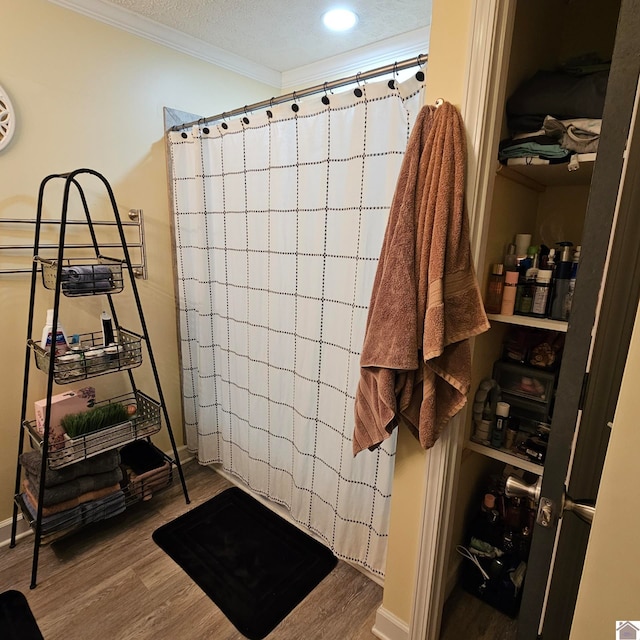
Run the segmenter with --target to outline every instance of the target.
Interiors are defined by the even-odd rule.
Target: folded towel
[[[74,499],[83,494],[92,491],[96,491],[119,483],[122,477],[122,470],[118,467],[110,471],[103,473],[85,476],[81,476],[66,483],[45,488],[43,502],[43,507],[50,507],[59,503]],[[39,495],[39,489],[40,485],[37,477],[33,476],[28,472],[26,472],[26,478],[30,484],[34,495]]]
[[[112,471],[119,467],[120,459],[118,451],[114,449],[60,469],[46,469],[45,487],[51,487],[69,482],[81,476],[94,475]],[[29,474],[36,479],[36,486],[39,486],[39,480],[41,471],[42,457],[40,451],[32,451],[21,454],[20,463]]]
[[[75,498],[62,502],[56,504],[50,507],[43,507],[42,512],[43,516],[50,516],[77,506],[83,503],[88,502],[102,498],[116,492],[121,488],[119,483],[102,489],[87,492]],[[23,485],[24,491],[29,497],[32,504],[37,508],[38,504],[37,495],[33,490],[31,483],[25,478]]]
[[[82,504],[70,509],[41,519],[41,531],[44,536],[64,530],[68,530],[94,522],[112,517],[123,512],[126,508],[123,490],[119,490],[103,498]],[[33,520],[37,518],[37,509],[27,494],[23,493],[22,498]]]
[[[361,356],[361,373],[355,401],[354,455],[366,448],[375,448],[390,435],[400,417],[404,418],[425,449],[433,446],[446,423],[464,406],[470,383],[470,338],[489,328],[471,258],[468,224],[464,198],[465,172],[465,141],[462,120],[454,106],[446,102],[438,108],[425,106],[419,114],[410,137],[393,200],[372,293],[365,338]]]

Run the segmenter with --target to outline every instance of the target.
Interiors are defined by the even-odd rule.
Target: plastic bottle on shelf
[[[496,416],[494,425],[491,434],[491,446],[497,448],[501,448],[504,442],[505,434],[507,429],[510,407],[509,403],[503,402],[498,402],[496,405]]]
[[[572,255],[572,242],[560,242],[560,253],[559,260],[556,266],[550,317],[555,320],[567,320],[568,316],[566,308],[566,297],[569,290],[569,286],[573,264]]]
[[[552,271],[540,269],[537,273],[532,305],[531,315],[537,317],[546,317],[547,313],[549,291],[551,286]]]
[[[59,321],[57,323],[57,328],[54,332],[53,321],[54,309],[48,309],[47,312],[46,321],[42,331],[41,346],[45,351],[51,351],[53,344],[54,346],[54,356],[64,355],[69,350],[69,346],[64,329]]]
[[[567,294],[565,298],[565,308],[564,312],[568,320],[570,314],[573,300],[575,285],[578,269],[581,251],[581,245],[576,246],[573,256],[571,272]]]
[[[492,264],[492,271],[489,277],[487,289],[487,294],[485,302],[485,309],[487,313],[496,314],[500,313],[503,292],[504,280],[504,264]]]
[[[517,271],[517,264],[516,245],[512,243],[507,245],[507,250],[504,259],[504,266],[505,272],[513,271]]]

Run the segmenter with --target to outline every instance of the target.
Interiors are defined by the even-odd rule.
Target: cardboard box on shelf
[[[87,410],[95,405],[95,387],[85,387],[51,396],[51,407],[49,433],[49,451],[55,451],[65,447],[65,432],[61,425],[62,418],[68,414],[79,413]],[[46,398],[35,402],[36,430],[40,435],[44,437],[47,402]]]

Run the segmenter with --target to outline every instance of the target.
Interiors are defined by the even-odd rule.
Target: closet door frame
[[[489,210],[492,198],[496,161],[494,152],[500,137],[501,121],[497,116],[505,97],[507,70],[517,0],[473,0],[464,100],[461,110],[467,136],[467,176],[466,197],[470,223],[472,256],[476,267],[484,263]],[[453,419],[437,443],[425,456],[423,509],[421,516],[416,577],[413,593],[412,613],[409,631],[409,640],[438,640],[444,602],[447,596],[448,566],[451,542],[450,535],[455,509],[457,483],[464,443],[466,409]]]

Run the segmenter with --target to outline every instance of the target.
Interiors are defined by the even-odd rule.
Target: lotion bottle
[[[46,321],[42,331],[41,346],[45,351],[52,351],[52,343],[54,346],[54,356],[62,355],[68,351],[69,347],[65,332],[59,321],[58,321],[56,330],[53,329],[53,321],[54,309],[48,309],[47,312]]]

